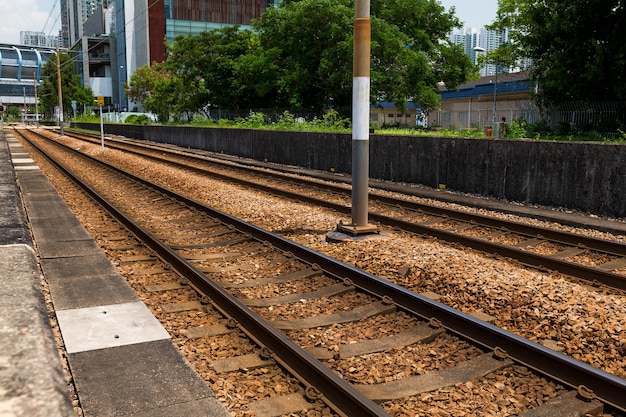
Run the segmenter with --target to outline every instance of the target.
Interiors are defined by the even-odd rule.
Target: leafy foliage
[[[253,25],[259,34],[261,46],[265,52],[264,57],[272,60],[274,70],[271,76],[274,80],[273,90],[276,95],[276,104],[297,110],[306,109],[320,109],[332,106],[344,106],[350,102],[352,81],[352,35],[353,9],[347,1],[319,0],[284,1],[280,7],[271,8]]]
[[[83,104],[88,106],[93,105],[95,99],[91,88],[85,88],[80,83],[80,77],[74,71],[73,62],[68,54],[60,52],[59,56],[63,105],[64,112],[71,112],[71,101],[76,99],[78,109],[81,109]],[[58,92],[57,71],[56,58],[52,58],[46,62],[42,70],[42,83],[38,90],[38,96],[40,104],[40,111],[49,115],[53,114],[55,106],[58,106]]]
[[[186,93],[184,107],[194,111],[201,110],[208,105],[215,107],[235,109],[253,107],[257,104],[255,81],[249,77],[241,77],[249,67],[260,68],[255,60],[242,60],[247,56],[255,57],[258,52],[258,38],[253,32],[234,26],[203,32],[196,36],[178,36],[169,50],[169,56],[166,62],[166,68],[180,79]]]
[[[352,88],[353,2],[348,0],[294,0],[283,3],[283,7],[270,9],[255,25],[265,50],[271,50],[278,70],[276,75],[277,93],[281,105],[296,109],[340,107],[350,107]],[[475,69],[460,47],[450,44],[446,35],[461,22],[435,0],[373,0],[371,7],[372,18],[371,69],[372,101],[395,101],[402,109],[409,98],[417,101],[426,109],[437,107],[440,99],[437,83],[443,81],[452,88],[465,81],[473,74]]]
[[[146,110],[157,113],[160,120],[193,120],[198,113],[208,116],[208,109],[288,108],[294,111],[312,111],[320,114],[329,109],[345,109],[351,106],[354,5],[352,0],[283,0],[279,6],[270,8],[253,25],[253,31],[230,27],[209,31],[196,36],[180,36],[169,48],[166,63],[137,71],[128,84],[128,95],[131,100],[141,102]],[[460,47],[450,44],[446,35],[455,27],[461,26],[458,19],[435,0],[372,0],[372,42],[371,69],[372,101],[395,101],[401,109],[409,99],[419,102],[424,109],[436,108],[440,99],[437,83],[443,81],[452,88],[474,76],[475,69]]]
[[[338,112],[334,110],[327,110],[321,118],[315,117],[311,120],[306,120],[287,111],[280,114],[277,121],[273,122],[269,116],[261,112],[251,112],[246,118],[238,118],[234,120],[228,120],[222,119],[215,121],[208,119],[194,118],[192,124],[199,126],[209,126],[262,129],[273,130],[319,131],[348,132],[350,127],[350,119],[342,118]]]
[[[622,0],[590,0],[582,1],[560,0],[499,0],[498,18],[495,27],[511,27],[515,30],[512,35],[517,55],[532,58],[532,73],[534,78],[539,81],[541,89],[541,99],[547,104],[556,104],[567,101],[626,100],[626,32],[623,28],[626,24],[626,11]]]
[[[140,115],[129,115],[124,121],[124,123],[129,124],[147,125],[149,123],[149,119],[147,115],[142,114]]]
[[[181,83],[179,78],[174,74],[167,70],[163,63],[153,63],[152,66],[139,67],[131,77],[129,84],[125,86],[127,96],[132,101],[141,102],[145,110],[156,114],[159,121],[164,122],[169,120],[170,115],[173,111],[179,98],[174,95],[177,88]]]

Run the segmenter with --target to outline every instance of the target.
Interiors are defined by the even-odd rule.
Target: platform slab
[[[17,165],[14,167],[15,171],[36,171],[41,169],[36,165]]]
[[[18,191],[14,181],[16,179],[11,175],[0,175],[0,245],[5,245],[19,243],[32,244],[31,237],[25,219],[25,215],[22,209]],[[0,161],[0,172],[5,172],[3,165]],[[8,179],[13,182],[4,182]],[[8,166],[7,169],[12,169]]]
[[[202,398],[195,400],[149,410],[133,413],[132,417],[179,417],[183,416],[204,417],[231,417],[222,404],[216,398],[210,397],[212,398]]]
[[[29,218],[33,220],[57,219],[55,218],[70,219],[75,217],[75,216],[55,191],[51,191],[46,191],[26,194],[23,198],[25,207],[29,213]],[[22,183],[19,184],[23,191],[25,189]]]
[[[13,156],[12,163],[15,164],[34,164],[34,160],[30,158],[18,158],[13,154],[14,158]]]
[[[92,255],[102,254],[102,249],[97,245],[93,239],[79,239],[81,240],[61,241],[37,241],[37,247],[40,257],[44,259],[48,259],[70,257],[78,257]]]
[[[86,417],[115,416],[124,416],[129,415],[146,417],[167,416],[166,411],[172,411],[177,407],[186,408],[188,412],[174,415],[191,417],[209,415],[213,417],[230,416],[224,409],[220,409],[216,400],[211,414],[205,414],[210,410],[204,408],[206,400],[214,399],[214,394],[191,368],[169,340],[157,341],[157,342],[137,344],[109,349],[87,351],[68,355],[69,362],[75,376],[75,380],[83,409]]]
[[[117,272],[108,259],[102,254],[89,255],[72,257],[41,259],[42,268],[47,279],[51,283],[56,280],[61,279],[85,277],[108,276],[117,274]]]
[[[171,338],[167,332],[142,302],[135,302],[98,306],[76,309],[57,311],[57,317],[68,353],[73,353],[129,345]]]
[[[47,193],[51,194],[55,194],[58,192],[56,190],[41,171],[36,172],[35,171],[31,172],[23,172],[19,174],[19,179],[20,187],[22,190],[23,195],[27,196],[32,195]]]
[[[49,283],[50,294],[56,310],[67,310],[92,307],[102,305],[118,304],[138,301],[136,294],[124,279],[117,275],[106,276],[69,278],[63,279],[58,279]]]
[[[31,223],[34,237],[36,241],[50,240],[59,241],[84,240],[91,237],[75,217],[60,217],[58,218],[31,218]]]

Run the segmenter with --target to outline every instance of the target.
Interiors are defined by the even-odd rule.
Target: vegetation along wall
[[[370,177],[397,182],[417,183],[436,188],[443,184],[449,190],[492,197],[531,204],[570,208],[612,217],[626,217],[626,145],[605,143],[522,140],[504,140],[461,138],[371,135],[370,140]],[[192,148],[326,171],[333,169],[337,172],[351,173],[351,135],[347,134],[210,128],[152,126],[105,125],[106,133]],[[99,131],[99,125],[79,124],[80,127]]]

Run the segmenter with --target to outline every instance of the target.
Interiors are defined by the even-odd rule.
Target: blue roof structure
[[[486,77],[478,82],[470,83],[460,86],[456,89],[452,90],[442,90],[441,93],[443,101],[444,100],[470,98],[474,98],[486,95],[494,95],[495,77]],[[526,77],[513,79],[511,77],[512,74],[506,74],[503,79],[497,81],[497,94],[522,93],[528,93],[532,91],[532,87],[530,79]]]
[[[394,109],[398,108],[394,102],[386,101],[385,102],[381,102],[375,103],[370,105],[370,108]],[[408,101],[405,107],[407,109],[419,109],[420,107],[416,105],[411,101]]]

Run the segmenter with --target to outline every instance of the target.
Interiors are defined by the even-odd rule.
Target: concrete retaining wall
[[[417,183],[432,187],[443,184],[450,190],[498,198],[531,204],[570,208],[606,216],[626,217],[626,145],[615,144],[550,141],[474,139],[372,135],[370,139],[370,177],[398,182]],[[242,129],[115,125],[104,125],[106,133],[228,154],[327,171],[333,168],[337,172],[351,173],[351,134],[284,132]],[[81,127],[99,131],[99,125],[80,124]]]

